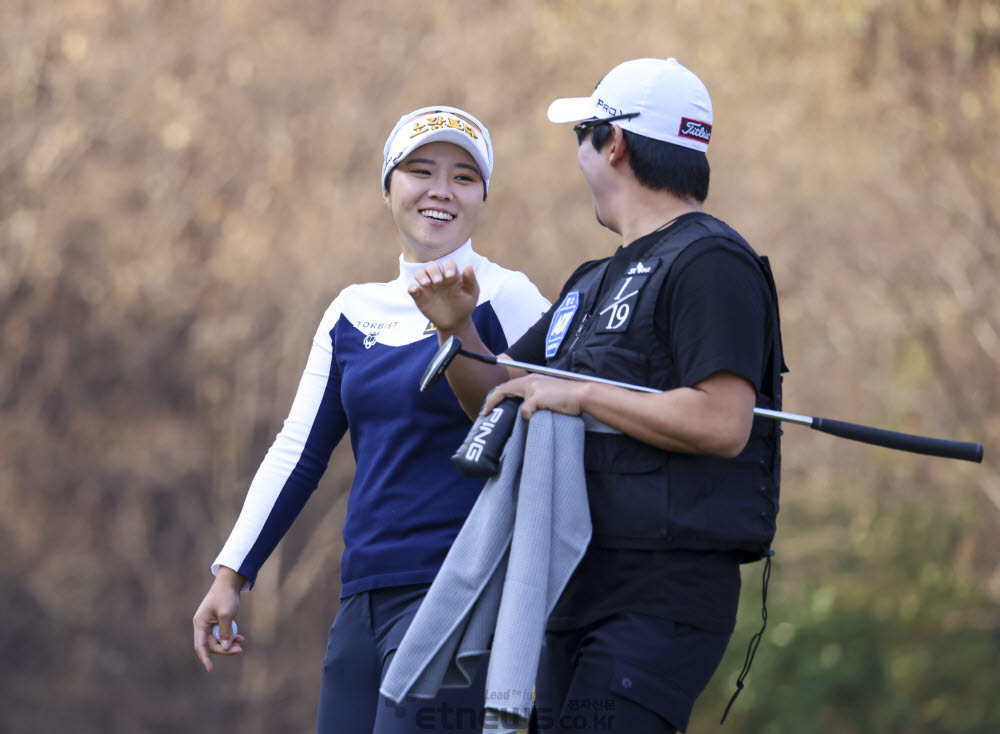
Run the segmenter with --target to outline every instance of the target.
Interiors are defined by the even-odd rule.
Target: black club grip
[[[955,441],[902,433],[825,418],[813,418],[812,429],[848,439],[910,452],[963,460],[979,463],[983,458],[983,448],[981,444]]]
[[[512,431],[521,402],[521,398],[508,397],[502,401],[487,415],[479,415],[462,444],[450,459],[463,475],[470,478],[490,478],[498,473],[503,449]]]

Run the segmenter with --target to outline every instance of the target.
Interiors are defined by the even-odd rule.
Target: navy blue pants
[[[409,699],[398,705],[378,693],[382,679],[429,586],[425,584],[377,589],[343,598],[330,631],[324,664],[318,710],[317,734],[407,734],[444,730],[479,734],[482,730],[487,662],[483,661],[473,682],[468,688],[444,689],[433,699]]]
[[[706,686],[721,661],[730,636],[635,613],[616,614],[578,629],[546,632],[536,684],[536,703],[531,732],[610,732],[654,734],[669,734],[686,729],[694,701]]]

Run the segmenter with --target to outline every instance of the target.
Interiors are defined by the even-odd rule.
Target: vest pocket
[[[674,544],[680,548],[742,551],[741,562],[757,560],[768,547],[774,534],[777,508],[777,489],[775,481],[768,476],[765,460],[749,450],[739,458],[730,460],[705,456],[679,456],[670,464],[670,479],[680,490],[674,493],[670,510],[674,526]]]
[[[574,372],[591,375],[643,386],[644,376],[648,374],[649,357],[648,353],[612,345],[612,339],[607,335],[590,336],[590,346],[580,347],[571,352],[569,363],[565,369]]]
[[[586,437],[584,460],[593,531],[593,543],[599,547],[649,549],[663,548],[667,546],[670,532],[668,520],[669,492],[666,469],[667,456],[665,452],[624,436],[588,433]]]

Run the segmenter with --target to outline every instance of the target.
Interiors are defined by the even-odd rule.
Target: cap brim
[[[548,120],[554,123],[562,123],[577,122],[594,117],[594,106],[591,97],[580,97],[576,98],[563,98],[553,101],[550,105],[547,112]]]
[[[383,176],[384,177],[392,167],[409,157],[416,150],[431,143],[439,142],[453,144],[465,150],[471,155],[487,185],[492,173],[492,169],[486,153],[469,138],[465,133],[445,128],[429,132],[418,138],[406,140],[400,149],[390,151],[394,160],[388,167]]]
[[[452,130],[444,129],[432,133],[429,137],[419,141],[412,150],[432,142],[444,142],[456,145],[467,151],[472,157],[480,170],[480,174],[487,182],[491,176],[492,170],[486,154],[464,133]]]

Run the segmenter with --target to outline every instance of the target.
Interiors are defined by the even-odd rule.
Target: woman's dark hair
[[[623,130],[630,166],[639,182],[650,189],[667,191],[681,198],[691,197],[700,203],[704,202],[708,194],[710,175],[710,166],[704,152],[657,140],[628,131]],[[590,139],[595,150],[600,150],[612,136],[611,124],[601,124],[592,128]]]

